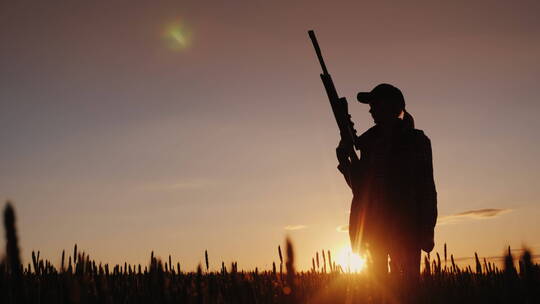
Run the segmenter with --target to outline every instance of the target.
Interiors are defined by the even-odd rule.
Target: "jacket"
[[[434,248],[434,229],[437,217],[437,197],[433,173],[431,142],[423,131],[406,127],[400,120],[396,124],[391,137],[384,137],[379,126],[375,125],[357,138],[360,147],[361,155],[359,160],[354,162],[344,161],[342,156],[338,168],[344,176],[353,193],[349,223],[349,233],[353,250],[357,251],[364,246],[388,246],[389,242],[395,245],[412,245],[429,252]]]

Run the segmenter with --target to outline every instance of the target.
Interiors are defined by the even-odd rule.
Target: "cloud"
[[[485,209],[470,210],[450,215],[438,217],[437,224],[442,225],[448,224],[467,219],[485,219],[494,218],[499,216],[505,213],[511,212],[513,209],[503,209],[487,208]],[[341,232],[348,232],[349,228],[349,225],[341,225],[336,227],[336,231]]]
[[[443,225],[448,224],[467,219],[485,219],[494,218],[499,216],[505,213],[512,211],[512,209],[502,209],[489,208],[485,209],[479,209],[466,211],[450,215],[444,216],[439,217],[437,223],[439,225]]]
[[[337,227],[336,226],[336,231],[341,232],[348,232],[349,228],[349,225],[341,225]]]
[[[520,249],[511,249],[511,252],[514,260],[518,260],[523,256],[524,252],[528,250],[530,252],[531,252],[531,248],[522,248]],[[484,256],[486,257],[479,256],[479,259],[482,261],[484,258],[489,261],[499,261],[504,260],[506,256],[506,251],[504,255],[494,256]],[[474,255],[469,257],[458,257],[453,259],[457,262],[460,261],[466,261],[473,260],[475,259]],[[540,259],[540,254],[531,254],[531,258],[535,261],[539,259]]]
[[[303,225],[288,225],[283,228],[286,230],[292,231],[295,230],[299,230],[307,228],[307,226]]]

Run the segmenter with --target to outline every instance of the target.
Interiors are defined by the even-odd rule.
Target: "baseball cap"
[[[383,83],[378,85],[369,92],[358,92],[357,97],[358,101],[365,104],[369,104],[375,101],[395,102],[398,105],[403,108],[405,107],[405,103],[403,95],[401,91],[396,87],[387,83]]]

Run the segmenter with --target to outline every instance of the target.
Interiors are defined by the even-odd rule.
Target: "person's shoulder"
[[[357,137],[357,142],[359,145],[361,149],[366,149],[370,144],[375,139],[378,127],[375,125],[367,130]]]
[[[378,126],[375,125],[364,132],[360,135],[358,136],[358,140],[363,141],[369,140],[375,136],[377,132]]]
[[[370,136],[374,134],[378,128],[378,126],[376,125],[371,127],[370,128],[361,134],[360,137],[366,136]]]
[[[417,129],[411,129],[412,134],[416,137],[418,138],[427,139],[429,140],[429,138],[423,130]]]
[[[413,138],[415,142],[425,144],[431,144],[431,142],[430,138],[426,135],[424,131],[419,129],[412,129],[411,128],[410,133]]]

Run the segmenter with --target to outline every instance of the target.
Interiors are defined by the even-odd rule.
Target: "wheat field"
[[[504,267],[500,268],[475,254],[475,267],[459,267],[451,254],[449,259],[445,249],[443,258],[437,253],[434,258],[426,255],[419,280],[407,280],[393,273],[376,279],[367,271],[352,273],[333,262],[330,252],[322,253],[322,259],[313,259],[312,269],[308,271],[296,271],[294,267],[294,251],[292,242],[287,239],[284,255],[278,246],[279,263],[273,263],[273,270],[240,271],[234,261],[231,265],[221,264],[221,271],[210,271],[208,254],[205,250],[205,264],[199,265],[196,272],[183,272],[179,262],[173,262],[170,255],[165,261],[156,257],[151,252],[148,265],[115,265],[103,264],[92,259],[75,245],[72,253],[61,252],[61,264],[57,268],[50,261],[40,258],[40,253],[32,252],[32,264],[21,265],[13,208],[8,204],[4,212],[4,222],[6,234],[6,255],[0,263],[0,303],[13,303],[540,303],[540,265],[534,263],[531,252],[526,250],[517,260],[517,269],[509,247],[504,260]]]

